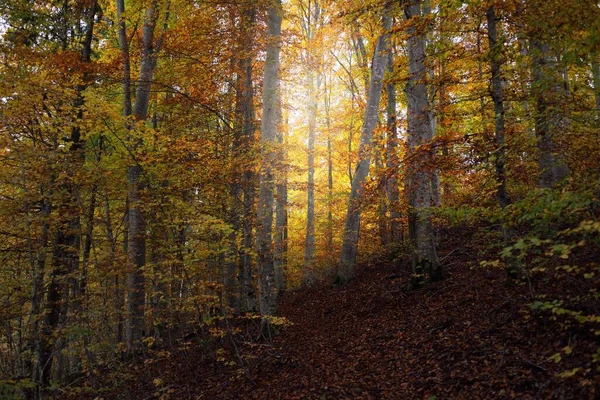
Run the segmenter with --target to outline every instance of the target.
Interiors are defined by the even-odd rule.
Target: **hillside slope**
[[[531,294],[528,285],[506,288],[502,271],[486,271],[468,266],[468,255],[451,255],[445,259],[450,273],[446,280],[415,291],[406,291],[409,276],[407,269],[396,264],[376,263],[362,267],[357,278],[346,286],[317,288],[288,294],[282,298],[281,314],[294,324],[286,328],[270,343],[237,342],[238,350],[245,362],[246,374],[239,368],[200,355],[215,348],[194,345],[162,357],[156,356],[133,368],[135,379],[127,381],[115,395],[126,398],[216,399],[477,399],[516,398],[594,399],[600,394],[598,375],[577,373],[571,378],[561,378],[556,375],[573,367],[594,368],[581,354],[591,354],[594,339],[581,332],[563,332],[559,324],[529,310]],[[578,350],[558,363],[549,358],[568,345]]]

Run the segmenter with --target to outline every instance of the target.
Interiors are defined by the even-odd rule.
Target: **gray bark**
[[[488,39],[490,51],[490,63],[492,75],[491,95],[494,105],[495,133],[496,148],[494,152],[496,157],[494,162],[495,166],[497,189],[496,193],[499,206],[503,211],[511,202],[507,192],[505,132],[505,122],[504,97],[502,85],[502,80],[501,61],[502,57],[503,43],[498,41],[497,22],[495,7],[492,6],[487,9],[486,15],[488,30]],[[504,223],[502,223],[502,230],[504,246],[509,246],[515,234],[513,230]],[[506,266],[507,276],[510,280],[517,267],[516,259],[512,257],[505,258]]]
[[[242,245],[240,252],[239,291],[239,312],[248,312],[257,311],[256,296],[252,270],[253,266],[252,250],[254,241],[253,230],[255,215],[255,195],[256,175],[251,165],[245,165],[242,176],[242,192],[243,196],[242,213]],[[243,74],[244,82],[242,90],[242,136],[241,145],[247,155],[254,144],[255,120],[254,98],[252,77],[253,73],[252,67],[253,61],[251,54],[254,39],[252,33],[255,22],[255,9],[251,7],[243,13],[243,20],[246,27],[244,49],[249,54],[243,61]]]
[[[320,81],[320,77],[316,77],[316,88],[315,85],[315,66],[316,58],[314,54],[313,44],[320,17],[320,10],[319,1],[309,1],[305,7],[303,2],[301,5],[303,11],[302,22],[303,29],[307,44],[307,55],[306,59],[307,75],[308,97],[308,153],[307,208],[305,246],[304,261],[302,273],[302,280],[304,285],[312,285],[315,280],[314,266],[315,256],[315,198],[314,191],[315,181],[314,177],[315,171],[315,144],[316,126],[318,106],[317,96],[319,92]]]
[[[262,318],[262,334],[268,332],[270,324],[268,317],[277,315],[278,309],[278,292],[275,281],[275,277],[272,232],[275,178],[274,180],[274,167],[276,159],[275,149],[281,116],[280,101],[280,59],[281,37],[282,9],[281,0],[271,0],[268,11],[268,36],[263,82],[263,111],[261,125],[261,164],[259,194],[257,215],[257,246],[259,286],[259,307]]]
[[[408,108],[408,158],[410,162],[407,171],[407,182],[406,189],[408,194],[409,212],[409,232],[414,248],[413,271],[418,279],[425,273],[431,281],[442,279],[442,271],[437,256],[435,245],[435,235],[429,212],[433,204],[431,189],[433,161],[433,154],[429,151],[420,151],[418,147],[431,142],[433,134],[429,118],[426,78],[427,70],[425,64],[425,34],[415,26],[415,21],[421,17],[421,0],[411,0],[405,7],[405,15],[410,24],[408,30],[408,36],[409,78],[406,89]]]
[[[128,352],[133,353],[140,345],[144,332],[145,294],[145,275],[143,269],[146,263],[146,218],[143,212],[143,201],[141,197],[141,192],[144,188],[141,165],[135,163],[128,166],[127,171],[129,213],[128,218],[128,266],[127,289],[128,293],[126,331],[126,343]],[[142,32],[142,43],[140,69],[133,112],[137,121],[144,121],[148,115],[151,84],[156,64],[154,34],[158,10],[158,0],[153,0],[146,10]]]
[[[252,167],[247,166],[243,174],[243,220],[242,224],[243,233],[241,257],[240,284],[240,311],[244,312],[257,310],[255,287],[253,281],[253,264],[252,251],[254,240],[253,230],[255,210],[255,195],[256,175]],[[245,146],[248,150],[254,145],[254,127],[255,115],[253,101],[252,72],[252,60],[247,58],[245,72],[246,82],[244,92],[244,102],[245,106],[244,119],[244,132]]]
[[[122,77],[123,105],[123,114],[126,118],[132,114],[131,91],[131,71],[129,49],[129,44],[126,32],[126,23],[122,15],[125,11],[125,0],[116,0],[117,6],[118,32],[119,42],[123,66]]]
[[[275,218],[274,258],[275,278],[275,283],[278,291],[285,290],[285,271],[287,267],[288,235],[288,202],[287,179],[287,170],[286,165],[287,153],[285,149],[287,144],[284,130],[280,130],[277,139],[278,146],[277,151],[277,160],[276,164],[278,167],[276,175]]]
[[[333,251],[333,172],[332,146],[331,135],[331,119],[330,115],[331,93],[331,84],[327,87],[327,81],[325,81],[325,90],[324,103],[327,134],[327,152],[328,184],[327,207],[328,211],[327,216],[327,229],[326,233],[327,245],[327,254],[331,255]]]
[[[400,196],[399,192],[398,179],[399,162],[398,151],[397,120],[396,111],[397,106],[396,93],[396,88],[393,81],[389,80],[386,85],[387,103],[386,111],[387,117],[387,128],[386,165],[387,173],[386,190],[390,212],[390,242],[394,244],[399,244],[402,240],[402,228],[400,207],[399,200]],[[392,48],[388,52],[388,72],[391,76],[394,70]]]
[[[532,50],[533,88],[536,112],[535,121],[535,130],[538,141],[538,151],[539,183],[542,188],[554,188],[569,175],[569,169],[562,155],[563,150],[558,147],[557,140],[561,132],[565,127],[565,117],[561,107],[564,100],[563,95],[562,78],[555,58],[550,47],[545,38],[535,37],[531,39]]]
[[[506,176],[505,167],[506,157],[505,140],[504,101],[500,60],[502,55],[502,43],[498,43],[498,37],[496,25],[496,18],[495,7],[491,6],[486,12],[486,16],[488,28],[488,41],[491,54],[490,61],[492,76],[491,96],[494,104],[495,136],[496,143],[495,156],[495,163],[497,186],[497,197],[499,205],[503,210],[510,202],[506,188]]]
[[[359,149],[359,159],[353,176],[345,223],[339,269],[337,275],[340,281],[345,282],[353,278],[355,273],[356,258],[359,235],[361,206],[360,202],[363,196],[364,184],[369,171],[371,158],[371,145],[374,129],[378,120],[379,106],[383,84],[383,80],[387,62],[387,55],[389,32],[391,25],[391,19],[390,10],[386,7],[383,17],[383,32],[378,39],[374,54],[370,81]]]

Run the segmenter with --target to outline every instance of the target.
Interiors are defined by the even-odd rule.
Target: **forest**
[[[0,0],[0,399],[18,399],[596,399],[600,393],[600,2],[589,0]]]

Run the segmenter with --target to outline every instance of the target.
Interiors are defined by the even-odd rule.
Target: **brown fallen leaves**
[[[598,375],[591,372],[561,379],[558,374],[574,367],[591,370],[597,368],[581,355],[592,353],[594,339],[575,331],[564,331],[558,322],[530,311],[531,294],[527,285],[506,287],[502,271],[485,271],[469,265],[470,257],[464,252],[459,256],[451,255],[447,260],[449,276],[445,281],[430,285],[418,291],[405,291],[409,276],[406,265],[379,264],[363,266],[356,280],[344,287],[324,287],[287,294],[281,305],[281,313],[294,324],[284,329],[272,344],[243,341],[241,333],[239,345],[247,373],[241,373],[240,363],[227,365],[205,356],[212,349],[197,344],[151,363],[136,366],[136,379],[127,381],[113,393],[115,397],[128,398],[207,399],[495,399],[509,398],[530,399],[593,399],[600,395]],[[567,345],[581,350],[557,363],[549,358]]]

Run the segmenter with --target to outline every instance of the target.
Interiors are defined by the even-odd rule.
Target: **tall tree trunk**
[[[591,61],[594,89],[595,107],[596,105],[595,114],[595,118],[598,125],[600,125],[600,64],[598,55],[595,51],[591,55]]]
[[[303,11],[301,24],[307,44],[306,55],[307,81],[308,95],[308,157],[307,206],[306,228],[304,262],[302,272],[302,283],[309,286],[313,284],[315,280],[314,266],[316,245],[315,240],[315,196],[314,192],[315,186],[315,143],[318,103],[317,98],[319,91],[321,77],[317,75],[315,84],[316,60],[315,51],[313,43],[318,26],[320,17],[320,6],[318,1],[309,1],[306,5],[301,1],[301,7]]]
[[[275,275],[275,282],[277,290],[281,291],[285,289],[285,269],[287,269],[288,235],[288,202],[287,179],[287,153],[286,149],[287,143],[286,131],[282,129],[278,133],[277,144],[278,142],[276,166],[278,166],[276,176],[275,215],[274,261]]]
[[[314,72],[309,64],[308,79],[308,171],[307,194],[307,206],[306,229],[305,246],[304,261],[302,273],[303,284],[308,285],[312,285],[315,280],[314,266],[315,256],[315,196],[314,192],[315,186],[315,145],[316,125],[317,109],[318,105],[317,100],[317,95],[319,88],[319,84],[315,90]]]
[[[251,34],[248,30],[248,22],[246,13],[242,10],[241,17],[241,24],[238,39],[238,53],[244,56],[236,60],[232,57],[235,86],[235,114],[231,158],[230,162],[233,166],[230,183],[228,221],[231,226],[231,231],[228,238],[228,245],[229,249],[225,263],[224,280],[224,285],[226,297],[226,303],[237,314],[240,310],[239,302],[238,273],[238,267],[241,263],[241,259],[237,258],[240,251],[238,244],[238,237],[241,229],[243,204],[242,193],[242,169],[245,165],[243,161],[244,143],[244,126],[245,110],[244,97],[246,60],[251,49],[245,47],[248,41],[246,37]],[[232,19],[236,18],[232,14]]]
[[[432,136],[438,136],[438,123],[437,106],[440,100],[436,94],[437,90],[436,85],[432,84],[428,86],[428,102],[429,118],[431,126]],[[432,157],[433,165],[431,183],[431,192],[432,204],[437,207],[441,205],[440,173],[437,161],[437,150],[435,147],[432,151]],[[431,82],[435,82],[435,63],[426,63],[427,73],[427,80]],[[424,0],[422,15],[427,17],[431,12],[431,4],[430,0]],[[433,31],[433,35],[429,35],[425,34],[425,47],[427,47],[429,42],[437,40],[435,36],[436,31],[433,29],[428,32]],[[479,68],[481,74],[481,62]]]
[[[408,108],[408,157],[410,164],[407,168],[407,188],[409,208],[409,232],[414,247],[413,268],[416,278],[420,281],[425,273],[433,281],[442,279],[442,270],[438,260],[435,245],[435,236],[433,226],[428,211],[433,205],[433,200],[431,190],[433,154],[429,151],[419,150],[420,147],[431,142],[433,135],[429,118],[426,79],[427,69],[425,65],[425,34],[415,25],[421,16],[421,0],[411,0],[405,7],[405,15],[409,21],[408,38],[409,78],[406,89]]]
[[[118,33],[121,55],[123,66],[122,75],[123,75],[121,84],[123,93],[123,114],[126,118],[132,114],[131,89],[131,71],[129,49],[129,44],[126,31],[126,23],[123,15],[125,12],[125,0],[116,0],[117,15],[118,23]]]
[[[268,37],[263,82],[263,110],[261,126],[261,163],[257,226],[257,245],[259,288],[259,306],[262,317],[261,330],[263,334],[268,334],[270,326],[269,316],[278,315],[278,292],[275,282],[275,277],[272,232],[275,181],[274,174],[274,166],[277,158],[275,150],[278,130],[280,129],[281,115],[280,92],[280,59],[281,37],[282,9],[281,0],[271,0],[268,10]]]
[[[31,307],[29,319],[29,323],[32,328],[30,348],[35,355],[35,359],[31,366],[31,375],[33,383],[40,384],[48,379],[46,377],[51,371],[47,367],[46,360],[50,359],[47,350],[51,345],[47,341],[51,339],[44,335],[44,324],[42,311],[42,307],[44,292],[44,278],[46,271],[46,263],[50,230],[49,223],[49,219],[51,211],[51,203],[49,199],[49,193],[45,193],[43,185],[40,189],[42,197],[40,215],[41,213],[41,230],[38,242],[38,247],[37,254],[34,261],[33,280],[31,299]],[[39,395],[39,386],[36,386],[30,394],[30,397],[36,399]]]
[[[393,80],[388,80],[386,85],[387,103],[386,111],[387,117],[387,133],[386,137],[387,141],[386,152],[386,168],[387,172],[386,189],[390,212],[390,243],[398,245],[402,240],[402,226],[399,200],[400,198],[398,182],[399,159],[398,154],[397,118],[396,111],[397,106],[396,95],[396,88]],[[388,72],[391,76],[394,71],[392,48],[388,52]]]
[[[371,145],[374,129],[377,123],[384,75],[388,58],[387,54],[389,33],[391,26],[391,18],[390,11],[387,6],[384,11],[382,26],[383,32],[378,39],[373,58],[371,75],[359,149],[359,159],[353,176],[344,229],[340,265],[337,276],[340,281],[345,282],[354,277],[359,234],[361,206],[360,202],[363,196],[364,184],[369,171],[371,158]]]
[[[333,252],[333,162],[332,151],[331,128],[331,118],[330,114],[331,100],[331,83],[329,86],[325,85],[325,93],[324,102],[327,136],[327,174],[328,178],[327,211],[327,228],[326,232],[327,248],[327,254],[331,255]]]
[[[562,109],[564,92],[562,78],[558,70],[557,59],[553,54],[547,38],[541,37],[541,32],[535,32],[531,40],[532,51],[533,87],[536,111],[535,122],[535,130],[538,140],[538,151],[539,183],[542,188],[554,188],[569,175],[569,169],[562,154],[565,150],[560,148],[557,141],[561,132],[565,127],[565,117]]]
[[[255,197],[256,175],[252,166],[246,164],[242,179],[243,199],[243,218],[242,227],[243,233],[241,257],[240,284],[240,312],[256,311],[256,297],[252,274],[253,267],[252,250],[254,243],[253,229],[255,217]],[[254,145],[255,121],[254,96],[253,92],[252,71],[252,57],[245,58],[244,73],[245,80],[243,97],[244,111],[243,123],[244,141],[244,147],[248,154]],[[251,9],[248,15],[249,22],[248,23],[250,27],[254,26],[255,10]],[[253,38],[249,36],[248,49],[252,47]]]
[[[378,131],[374,139],[374,152],[375,166],[378,176],[377,199],[377,215],[378,233],[380,244],[383,247],[387,246],[390,241],[387,196],[386,183],[387,185],[386,158],[386,151],[385,146],[386,138],[383,131]]]
[[[84,148],[82,144],[81,127],[77,124],[71,128],[69,153],[65,155],[65,166],[66,172],[60,183],[63,189],[57,206],[58,216],[57,224],[54,234],[53,252],[51,260],[52,268],[50,275],[50,281],[46,295],[45,310],[39,353],[40,383],[44,387],[49,385],[53,362],[53,356],[62,350],[67,343],[63,340],[59,341],[53,337],[60,325],[66,324],[68,314],[72,307],[71,300],[78,290],[78,282],[76,275],[79,270],[79,264],[81,237],[81,224],[78,204],[80,190],[79,185],[75,180],[74,173],[82,168],[85,161]],[[91,59],[93,32],[97,5],[95,0],[89,5],[87,25],[80,57],[82,63],[90,63]],[[76,110],[76,120],[82,120],[84,102],[83,91],[87,88],[87,83],[77,85],[75,98],[73,104]],[[68,4],[65,2],[64,12],[69,13]],[[85,73],[82,80],[87,81],[87,77]],[[58,371],[59,377],[63,371]]]
[[[137,162],[133,162],[127,168],[128,196],[129,207],[128,224],[128,266],[127,289],[128,293],[126,331],[126,343],[128,352],[133,353],[140,345],[144,330],[145,296],[145,275],[143,269],[146,263],[146,220],[143,210],[143,202],[141,195],[144,185],[142,181],[142,168]],[[133,112],[136,120],[143,121],[147,118],[149,105],[151,84],[156,63],[154,34],[158,10],[157,0],[153,0],[146,10],[142,32],[142,43],[140,69]],[[137,147],[141,143],[136,143]]]
[[[503,211],[511,202],[507,192],[506,163],[506,157],[504,107],[504,98],[502,84],[502,78],[501,63],[503,47],[502,43],[498,42],[497,21],[495,9],[493,5],[486,11],[486,16],[488,28],[488,39],[491,56],[490,57],[490,63],[492,75],[491,95],[494,105],[495,129],[495,134],[496,148],[494,152],[496,157],[495,162],[495,167],[497,187],[496,196],[500,207]],[[512,229],[503,221],[502,228],[503,240],[504,246],[509,246],[515,234]],[[510,280],[514,274],[517,266],[516,261],[513,257],[505,258],[507,277]]]
[[[489,46],[491,54],[490,61],[492,76],[491,96],[494,104],[495,128],[495,135],[496,145],[495,154],[496,156],[495,163],[497,186],[497,195],[498,203],[502,209],[511,203],[507,193],[506,184],[506,174],[505,170],[506,154],[505,144],[504,99],[503,95],[501,65],[500,62],[502,55],[502,43],[498,43],[498,37],[496,24],[497,20],[494,5],[487,9],[486,15],[488,30],[488,36]]]

